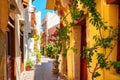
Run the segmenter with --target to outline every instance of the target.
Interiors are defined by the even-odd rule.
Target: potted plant
[[[58,74],[59,72],[58,65],[59,67],[59,61],[57,60],[56,59],[53,63],[53,72],[54,74]]]
[[[37,60],[37,64],[41,59],[41,53],[39,51],[36,55]]]
[[[30,70],[33,65],[32,61],[28,59],[26,62],[26,71],[30,71]]]
[[[48,57],[52,57],[51,56],[53,52],[53,46],[52,42],[51,42],[47,44],[46,49],[46,53]]]
[[[60,61],[56,60],[53,62],[55,68],[58,68],[59,62]]]

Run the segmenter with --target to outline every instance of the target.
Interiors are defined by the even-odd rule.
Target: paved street
[[[41,61],[41,62],[36,65],[35,64],[35,69],[31,70],[32,71],[27,71],[23,72],[21,79],[22,80],[57,80],[58,75],[54,75],[52,72],[53,63],[53,59],[51,59],[47,57],[42,56]]]

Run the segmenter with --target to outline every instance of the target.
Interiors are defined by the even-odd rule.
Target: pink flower
[[[50,43],[51,39],[51,38],[49,38],[48,40]]]
[[[57,39],[54,37],[52,37],[51,40],[54,41]]]
[[[55,38],[58,34],[58,32],[56,30],[53,35]]]
[[[69,0],[68,4],[71,5],[72,5],[72,0]]]

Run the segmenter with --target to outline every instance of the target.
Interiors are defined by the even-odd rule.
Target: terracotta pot
[[[54,67],[57,68],[58,68],[59,64],[55,63],[54,62]]]
[[[58,74],[59,73],[59,69],[57,68],[53,68],[53,72],[54,74]]]
[[[30,71],[31,69],[31,67],[27,66],[26,69],[26,71]]]

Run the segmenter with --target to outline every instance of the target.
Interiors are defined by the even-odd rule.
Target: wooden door
[[[21,55],[21,72],[24,71],[24,55],[23,51],[24,53],[23,48],[23,32],[21,32],[20,37],[20,43]]]
[[[87,66],[86,59],[81,58],[80,61],[80,80],[87,80]],[[81,52],[83,52],[83,47],[86,46],[86,24],[85,22],[82,26],[81,24]]]
[[[6,45],[7,51],[6,49],[7,59],[7,79],[10,80],[15,80],[15,64],[14,66],[15,62],[15,29],[12,27],[11,26],[9,23],[7,29],[6,41]]]

